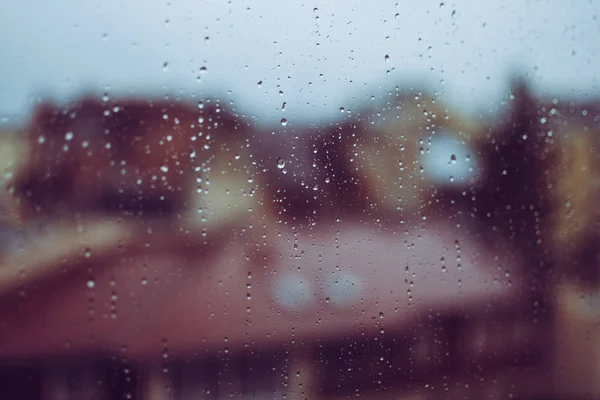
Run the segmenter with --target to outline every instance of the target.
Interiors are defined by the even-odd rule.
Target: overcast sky
[[[10,124],[27,114],[38,97],[46,95],[65,100],[89,89],[114,95],[167,93],[204,97],[210,94],[234,101],[237,109],[255,116],[262,124],[276,124],[284,117],[292,124],[339,116],[341,106],[351,110],[359,103],[378,96],[396,85],[423,81],[451,101],[469,111],[487,110],[494,107],[505,91],[511,72],[517,70],[527,74],[538,91],[569,95],[600,94],[600,2],[591,0],[507,0],[420,2],[412,0],[356,1],[200,0],[159,1],[155,0],[90,1],[72,0],[4,0],[0,7],[0,117]]]

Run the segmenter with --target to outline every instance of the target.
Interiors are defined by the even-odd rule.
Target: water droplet
[[[282,158],[277,158],[277,168],[279,169],[283,169],[285,167],[286,161]]]
[[[340,107],[339,110],[340,112],[344,113],[345,112],[345,108],[344,107]]]
[[[38,142],[39,144],[43,144],[45,141],[45,136],[42,135],[38,137]]]
[[[388,63],[390,58],[390,56],[389,55],[385,55],[385,57],[384,58],[386,63]]]
[[[160,167],[161,171],[166,173],[166,171],[167,173],[169,169],[168,166],[164,165]]]
[[[65,140],[69,141],[72,140],[73,136],[73,132],[67,132],[65,135]]]
[[[262,80],[258,82],[257,81],[257,85],[260,89],[261,88],[263,83]]]
[[[90,288],[94,288],[95,286],[95,281],[93,280],[88,280],[87,283],[87,287]]]
[[[282,126],[286,126],[288,122],[286,118],[282,118],[281,120],[281,124]]]
[[[202,66],[199,71],[200,71],[201,74],[203,74],[207,72],[207,68],[206,66]]]
[[[91,250],[89,248],[85,248],[83,253],[86,258],[92,257],[91,256]]]

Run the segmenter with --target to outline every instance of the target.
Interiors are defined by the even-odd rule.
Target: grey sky
[[[4,0],[0,10],[0,112],[5,122],[25,116],[38,95],[65,99],[89,88],[114,95],[129,93],[150,94],[164,93],[203,96],[213,94],[235,101],[236,107],[265,124],[277,124],[284,116],[291,124],[340,115],[340,106],[348,109],[399,84],[421,78],[450,100],[470,111],[490,109],[505,92],[510,72],[515,68],[527,73],[539,91],[571,95],[600,92],[600,9],[598,1],[534,0],[510,0],[423,2],[408,0],[384,1],[326,1],[298,2],[271,0],[250,1],[182,0],[172,2],[153,0],[107,0],[102,2],[69,0],[23,0],[12,2]]]

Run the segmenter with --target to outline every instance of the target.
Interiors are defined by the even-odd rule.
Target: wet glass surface
[[[0,31],[11,39],[0,44],[4,65],[0,67],[0,386],[1,399],[468,399],[600,399],[600,208],[600,95],[598,88],[596,39],[600,36],[596,4],[514,2],[410,4],[219,2],[77,4],[64,0],[52,3],[0,6]]]

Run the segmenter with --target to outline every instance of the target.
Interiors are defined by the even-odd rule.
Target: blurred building
[[[375,399],[518,399],[600,398],[600,338],[597,296],[598,256],[596,242],[598,230],[598,140],[600,112],[599,106],[531,99],[523,88],[498,121],[466,121],[425,94],[393,98],[384,112],[366,110],[347,123],[271,134],[254,128],[233,112],[224,108],[136,100],[142,113],[128,112],[128,100],[97,109],[80,101],[71,109],[53,109],[48,125],[32,123],[22,135],[3,136],[2,154],[13,154],[24,146],[33,155],[40,136],[63,152],[61,140],[85,135],[90,150],[67,150],[68,156],[44,158],[36,165],[11,161],[2,166],[5,175],[3,205],[19,218],[7,218],[0,279],[0,399],[202,399],[243,398],[338,399],[356,397]],[[118,176],[132,164],[145,173],[167,176],[164,192]],[[107,149],[107,142],[116,153],[102,153],[107,164],[89,168],[90,180],[73,181],[94,155]],[[54,182],[69,182],[68,186],[34,186],[31,171],[42,172],[40,182],[48,182],[44,171],[52,171]],[[179,208],[157,207],[155,200],[178,199]],[[48,204],[49,197],[57,187],[69,187]],[[106,205],[105,191],[120,195]],[[576,212],[560,210],[566,200]],[[468,158],[474,167],[462,167]],[[200,220],[189,226],[192,215]]]

